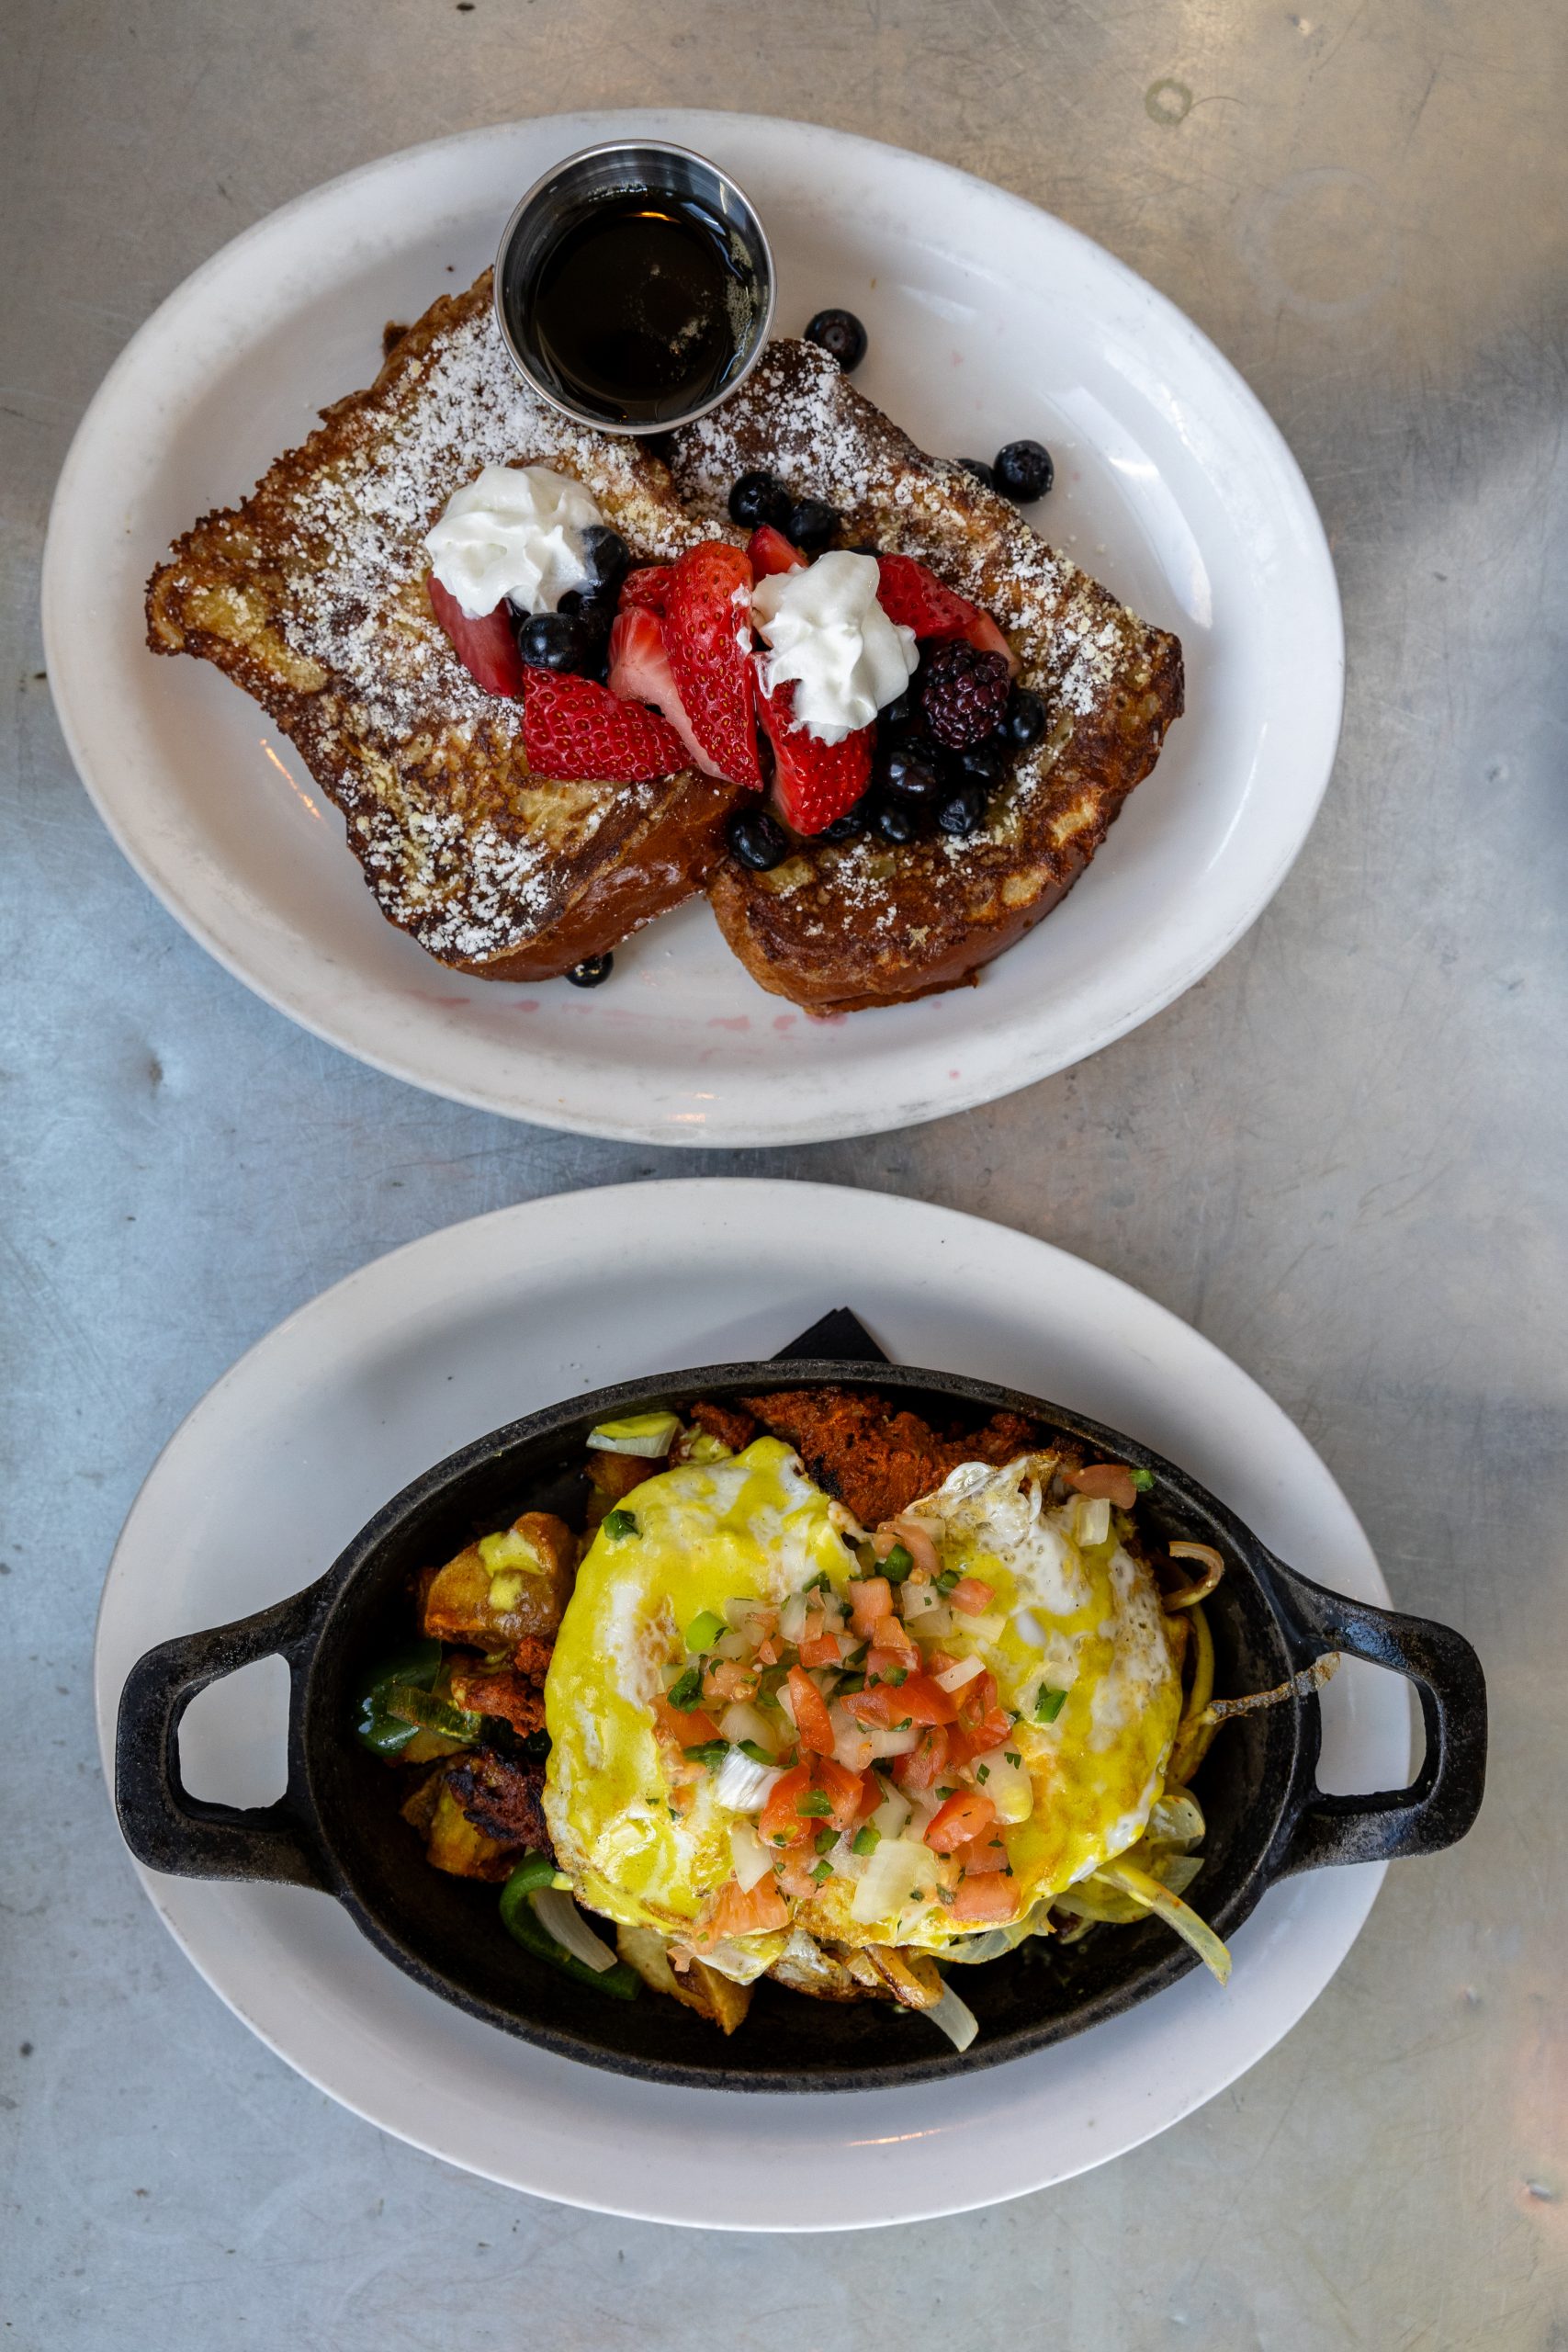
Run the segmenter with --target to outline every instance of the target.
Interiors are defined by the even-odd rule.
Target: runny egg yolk
[[[897,1595],[905,1628],[921,1651],[914,1671],[955,1674],[976,1659],[996,1685],[988,1722],[1010,1721],[994,1752],[965,1754],[958,1724],[952,1744],[961,1761],[905,1802],[889,1776],[906,1764],[882,1751],[865,1791],[883,1829],[862,1838],[813,1817],[790,1884],[789,1926],[734,1937],[709,1956],[735,1975],[757,1974],[777,1957],[795,1927],[838,1944],[901,1944],[938,1951],[976,1928],[948,1907],[975,1858],[930,1850],[921,1842],[938,1807],[955,1792],[991,1791],[1009,1893],[1004,1917],[1014,1921],[1138,1839],[1156,1798],[1181,1710],[1180,1676],[1151,1576],[1122,1544],[1105,1508],[1046,1502],[1053,1459],[1025,1455],[1002,1468],[965,1464],[913,1510],[931,1532],[944,1573],[939,1587],[907,1583]],[[551,1753],[544,1804],[558,1860],[588,1905],[625,1924],[690,1937],[737,1871],[737,1838],[754,1837],[758,1815],[720,1804],[714,1759],[696,1770],[659,1721],[672,1682],[747,1601],[783,1609],[818,1578],[847,1600],[860,1564],[833,1523],[831,1504],[781,1441],[763,1437],[728,1461],[682,1464],[642,1483],[594,1536],[560,1628],[545,1690]],[[816,1675],[832,1714],[840,1768],[864,1771],[872,1762],[862,1724],[832,1669]],[[756,1703],[783,1765],[797,1763],[796,1728],[766,1680]],[[969,1710],[980,1679],[972,1667],[952,1695]],[[887,1694],[893,1739],[907,1738],[897,1722],[901,1676]],[[869,1664],[858,1652],[845,1660],[852,1678]],[[696,1701],[716,1723],[723,1700]]]

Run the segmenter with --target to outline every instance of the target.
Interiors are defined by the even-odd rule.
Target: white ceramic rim
[[[558,1351],[497,1401],[496,1424],[558,1392],[653,1368],[613,1352],[628,1312],[678,1361],[714,1361],[782,1343],[828,1306],[853,1299],[899,1353],[951,1364],[1051,1395],[1029,1364],[1075,1363],[1076,1403],[1180,1456],[1307,1572],[1379,1604],[1389,1597],[1365,1538],[1326,1469],[1277,1405],[1197,1332],[1110,1275],[1043,1243],[928,1204],[819,1185],[700,1178],[550,1196],[446,1229],[370,1263],[296,1311],[218,1381],[166,1446],[129,1515],[106,1585],[94,1667],[105,1774],[110,1773],[118,1683],[141,1647],[176,1630],[182,1548],[212,1549],[201,1515],[224,1510],[246,1453],[273,1488],[344,1453],[354,1413],[333,1416],[331,1385],[349,1374],[386,1418],[392,1364],[428,1363],[433,1383],[499,1298],[507,1332],[530,1329],[525,1302],[592,1281],[594,1342],[561,1371]],[[1236,1970],[1224,1994],[1197,1972],[1140,2007],[1055,2049],[954,2082],[878,2094],[752,2098],[630,2083],[502,2037],[402,1977],[325,1897],[292,1888],[210,1886],[140,1872],[152,1905],[206,1981],[270,2048],[333,2098],[432,2154],[510,2186],[592,2210],[705,2228],[806,2230],[873,2226],[976,2208],[1067,2178],[1166,2130],[1258,2062],[1323,1991],[1359,1931],[1382,1878],[1382,1864],[1314,1872],[1274,1887],[1234,1940]],[[1412,1733],[1404,1685],[1350,1661],[1325,1695],[1325,1785],[1392,1786],[1408,1778]],[[313,1555],[281,1572],[276,1560],[208,1619],[253,1608],[321,1570],[353,1530],[337,1496]],[[400,1439],[400,1477],[479,1429],[476,1421]],[[714,1275],[715,1316],[744,1309],[750,1322],[682,1325],[698,1258]],[[305,1434],[278,1456],[281,1397]],[[802,1250],[815,1250],[821,1278],[796,1272]]]
[[[696,111],[652,110],[563,117],[468,132],[368,164],[299,198],[236,238],[172,294],[117,360],[80,426],[56,491],[45,555],[42,609],[49,669],[66,742],[101,815],[130,862],[171,913],[233,975],[308,1030],[388,1073],[469,1105],[577,1132],[714,1148],[794,1143],[881,1131],[972,1108],[1086,1057],[1155,1014],[1208,971],[1251,925],[1279,887],[1310,829],[1334,763],[1343,693],[1343,630],[1332,563],[1310,493],[1282,437],[1231,365],[1182,313],[1117,260],[1036,207],[947,165],[814,125]],[[1187,435],[1205,441],[1205,486],[1245,500],[1271,553],[1267,718],[1253,741],[1233,823],[1185,886],[1122,922],[1123,953],[1075,960],[1067,987],[990,981],[961,997],[962,1018],[912,1005],[857,1017],[852,1046],[763,1042],[780,1066],[739,1064],[732,1084],[690,1069],[727,1049],[700,1032],[746,1026],[745,1021],[693,1022],[657,1083],[620,1036],[614,1070],[592,1057],[605,1039],[589,1022],[498,1039],[332,953],[330,940],[292,938],[287,905],[216,869],[206,836],[175,817],[149,747],[133,755],[126,714],[156,692],[134,647],[111,678],[103,639],[82,622],[107,565],[127,562],[128,465],[179,433],[182,368],[227,355],[259,299],[249,290],[299,277],[307,253],[353,226],[355,251],[385,255],[400,191],[453,203],[452,183],[502,171],[517,150],[516,176],[533,178],[545,140],[557,152],[633,136],[672,139],[716,158],[785,151],[804,219],[835,184],[856,178],[920,217],[987,230],[987,251],[1031,250],[1073,285],[1084,281],[1125,343],[1134,319],[1140,363],[1156,352],[1185,390],[1163,394]],[[1032,948],[1091,889],[1111,889],[1124,819],[1084,883],[1057,915],[995,967],[1028,973]],[[778,217],[755,164],[749,179],[779,248]],[[745,1003],[785,1027],[778,1003],[746,981]],[[1246,593],[1262,598],[1262,559],[1254,555]]]

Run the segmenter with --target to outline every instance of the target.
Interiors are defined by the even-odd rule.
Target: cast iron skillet
[[[355,1674],[411,1626],[406,1586],[412,1573],[530,1507],[581,1510],[583,1440],[608,1415],[817,1382],[876,1389],[940,1421],[1006,1408],[1156,1475],[1145,1508],[1165,1533],[1217,1545],[1228,1568],[1210,1608],[1221,1694],[1270,1688],[1331,1649],[1371,1660],[1416,1682],[1426,1724],[1427,1758],[1409,1790],[1357,1796],[1325,1795],[1315,1788],[1320,1714],[1314,1695],[1226,1724],[1194,1783],[1208,1820],[1204,1867],[1191,1898],[1224,1938],[1232,1935],[1271,1883],[1304,1868],[1434,1853],[1464,1835],[1483,1797],[1486,1733],[1483,1680],[1474,1651],[1456,1632],[1329,1593],[1281,1564],[1225,1507],[1177,1467],[1130,1439],[1030,1396],[973,1379],[887,1364],[856,1317],[840,1309],[770,1363],[735,1363],[626,1384],[561,1404],[487,1435],[429,1470],[383,1508],[316,1584],[244,1621],[162,1644],[137,1662],[120,1697],[116,1799],[123,1833],[137,1860],[159,1871],[205,1878],[293,1883],[334,1894],[378,1948],[416,1980],[475,2016],[558,2052],[647,2080],[736,2091],[824,2091],[896,2086],[996,2064],[1072,2035],[1160,1991],[1196,1965],[1189,1948],[1156,1920],[1099,1929],[1063,1950],[1042,1939],[991,1964],[953,1972],[981,2033],[962,2057],[921,2019],[880,2002],[829,2004],[761,1984],[748,2020],[733,2038],[652,1993],[628,2004],[595,1995],[521,1950],[500,1926],[496,1889],[437,1873],[399,1815],[386,1765],[362,1748],[350,1729]],[[179,1718],[197,1690],[273,1653],[288,1660],[291,1680],[287,1793],[274,1805],[248,1812],[194,1799],[180,1781]]]

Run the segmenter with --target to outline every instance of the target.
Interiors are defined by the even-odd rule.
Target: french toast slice
[[[690,769],[647,783],[558,782],[531,775],[523,746],[521,703],[483,693],[463,667],[429,606],[424,537],[456,490],[487,464],[542,464],[581,479],[638,560],[669,559],[714,532],[682,509],[666,468],[639,440],[581,430],[536,400],[515,375],[498,334],[488,271],[467,291],[439,299],[414,325],[393,335],[375,384],[333,404],[307,442],[279,458],[240,507],[209,514],[181,537],[148,583],[148,644],[156,651],[210,660],[265,708],[346,818],[348,838],[383,913],[442,962],[487,978],[540,979],[564,973],[694,893],[722,853],[724,819],[741,795]]]
[[[1056,906],[1089,864],[1129,794],[1149,773],[1183,701],[1182,651],[1176,637],[1146,625],[1036,535],[1013,506],[952,462],[931,458],[847,381],[828,354],[803,341],[772,343],[748,380],[718,409],[671,436],[671,467],[680,493],[694,508],[719,517],[734,479],[755,468],[779,475],[793,495],[823,498],[843,516],[839,542],[912,556],[998,621],[1021,663],[1021,681],[1045,700],[1048,726],[994,797],[985,826],[964,840],[939,837],[897,846],[866,836],[840,845],[807,840],[771,872],[754,872],[729,855],[709,879],[709,897],[727,942],[761,985],[815,1012],[839,1012],[894,1003],[964,985]]]

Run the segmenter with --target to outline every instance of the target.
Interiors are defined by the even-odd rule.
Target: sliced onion
[[[923,1845],[905,1838],[884,1838],[871,1857],[852,1902],[852,1915],[858,1923],[867,1925],[896,1916],[907,1904],[918,1885],[931,1882],[932,1858]]]
[[[1143,1907],[1161,1917],[1193,1948],[1222,1985],[1228,1981],[1232,1964],[1228,1950],[1211,1927],[1161,1881],[1122,1860],[1103,1863],[1095,1876],[1110,1883]]]
[[[1178,1591],[1162,1595],[1162,1605],[1167,1611],[1188,1608],[1206,1598],[1217,1586],[1224,1572],[1224,1562],[1221,1554],[1213,1547],[1199,1543],[1180,1541],[1171,1543],[1168,1547],[1171,1558],[1195,1561],[1203,1572],[1197,1580]]]
[[[713,1791],[715,1802],[728,1810],[739,1813],[760,1813],[773,1787],[782,1776],[776,1768],[757,1763],[736,1747],[730,1747],[716,1775]]]
[[[658,1459],[667,1455],[682,1427],[676,1414],[667,1412],[640,1415],[602,1424],[591,1430],[585,1443],[592,1450],[604,1451],[643,1459]]]
[[[1145,1834],[1149,1842],[1168,1847],[1187,1849],[1200,1845],[1205,1834],[1204,1816],[1196,1800],[1185,1791],[1167,1792],[1152,1807]]]
[[[936,1675],[933,1679],[942,1690],[951,1693],[962,1689],[986,1670],[983,1659],[976,1655],[960,1659]]]
[[[596,1973],[604,1973],[616,1964],[616,1954],[587,1924],[569,1893],[548,1886],[533,1892],[528,1898],[542,1927],[563,1949]]]
[[[749,1821],[743,1820],[732,1824],[729,1834],[730,1852],[737,1880],[743,1892],[750,1892],[771,1870],[773,1859]]]
[[[777,1740],[775,1732],[767,1716],[758,1708],[747,1702],[738,1701],[730,1703],[719,1717],[718,1727],[723,1737],[734,1744],[749,1740],[773,1753],[776,1751]]]
[[[940,2028],[960,2052],[965,2051],[975,2040],[978,2031],[978,2022],[974,2014],[951,1985],[944,1984],[941,1998],[932,2006],[919,2013]]]

